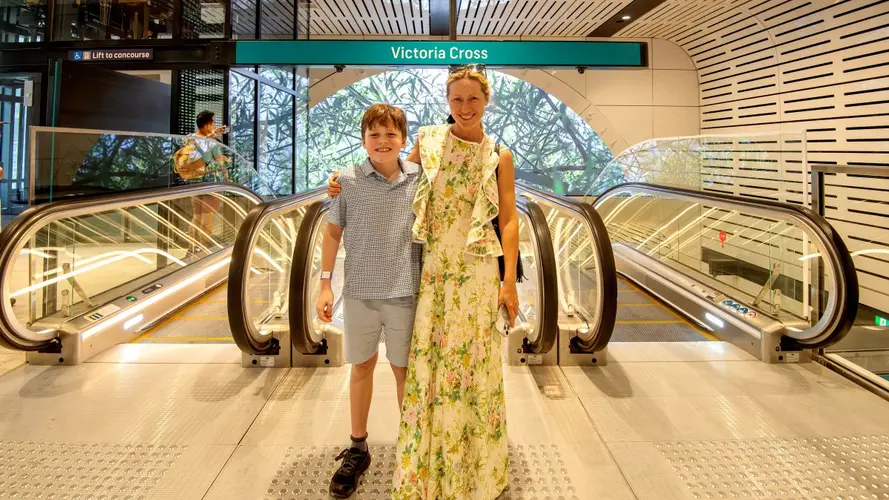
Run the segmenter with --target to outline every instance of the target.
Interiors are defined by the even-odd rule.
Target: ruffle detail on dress
[[[481,150],[478,154],[485,158],[480,186],[473,204],[470,227],[467,237],[465,254],[479,256],[499,256],[503,254],[501,245],[490,222],[499,215],[499,193],[497,179],[495,173],[499,163],[499,157],[495,151],[495,143],[487,135],[478,146]],[[441,167],[441,163],[450,133],[451,125],[440,125],[420,127],[418,134],[423,175],[419,179],[418,186],[412,207],[416,219],[412,231],[414,240],[421,243],[428,243],[428,233],[427,209],[437,175]]]

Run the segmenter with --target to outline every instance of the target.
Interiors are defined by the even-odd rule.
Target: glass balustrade
[[[34,205],[88,195],[98,195],[203,182],[229,182],[240,185],[268,199],[274,198],[274,191],[267,180],[258,175],[252,163],[233,149],[216,140],[189,136],[46,127],[31,127],[32,149],[29,186],[31,204]],[[178,153],[190,152],[189,163],[202,166],[196,170],[196,177],[176,167],[173,157]]]
[[[3,263],[2,286],[5,312],[17,322],[19,333],[48,338],[54,336],[65,322],[121,296],[129,291],[151,284],[206,257],[231,248],[239,229],[250,209],[260,201],[255,195],[237,186],[221,184],[206,184],[194,187],[187,186],[160,191],[149,197],[135,194],[108,201],[101,198],[57,203],[31,209],[5,230],[2,252]]]
[[[806,342],[813,342],[832,332],[827,326],[837,321],[838,308],[842,309],[845,298],[843,276],[848,277],[847,262],[837,252],[838,237],[826,223],[812,219],[812,214],[792,206],[771,202],[759,202],[640,184],[632,184],[611,189],[596,201],[596,207],[602,216],[613,244],[632,249],[664,265],[708,289],[732,298],[720,303],[731,311],[751,317],[761,313],[776,319],[787,327],[787,335]]]

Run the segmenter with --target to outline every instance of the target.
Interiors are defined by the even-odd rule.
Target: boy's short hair
[[[203,127],[208,124],[213,123],[215,116],[215,114],[211,111],[206,110],[201,112],[197,115],[196,124],[199,129]]]
[[[385,126],[390,124],[401,132],[403,138],[407,138],[407,121],[406,116],[403,110],[397,107],[384,103],[377,103],[368,108],[363,116],[361,124],[361,136],[363,140],[366,131],[374,125],[380,125]]]

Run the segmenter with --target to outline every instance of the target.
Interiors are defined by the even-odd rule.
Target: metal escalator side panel
[[[327,195],[322,188],[256,206],[250,211],[240,229],[233,248],[232,259],[229,269],[229,286],[227,292],[227,303],[228,321],[235,342],[243,352],[251,355],[278,354],[282,347],[289,349],[289,346],[282,346],[271,332],[263,333],[256,325],[250,312],[251,276],[254,271],[252,263],[254,256],[259,252],[258,245],[265,234],[270,226],[275,226],[279,232],[286,231],[286,224],[278,219],[288,217],[295,212],[299,214],[307,205]],[[290,280],[292,269],[283,269],[282,279]],[[292,287],[288,280],[283,286],[289,291]],[[264,258],[274,260],[274,256],[267,252]],[[292,236],[294,246],[298,237],[298,232]],[[289,249],[277,248],[279,254]],[[286,256],[292,259],[292,250]],[[303,216],[298,216],[300,222]]]
[[[256,205],[262,201],[257,195],[243,187],[227,183],[204,183],[176,187],[128,192],[96,198],[65,200],[34,207],[21,214],[4,230],[0,239],[0,294],[5,298],[0,304],[0,343],[15,350],[38,351],[52,349],[59,341],[61,326],[50,328],[43,326],[34,331],[29,326],[40,321],[34,308],[48,303],[55,309],[50,314],[61,314],[61,318],[70,317],[65,308],[68,300],[81,299],[80,309],[88,310],[116,299],[112,295],[144,279],[160,279],[174,271],[160,270],[163,263],[171,260],[181,267],[187,265],[165,251],[163,245],[184,234],[176,234],[171,221],[162,220],[161,207],[169,208],[168,204],[211,197],[218,208],[224,230],[230,222],[228,214],[237,219],[248,211],[240,205]],[[135,224],[137,229],[127,234],[133,236],[135,242],[149,245],[135,251],[114,251],[86,258],[81,249],[93,247],[100,251],[104,247],[127,243],[126,235],[104,234],[97,227],[104,226],[106,230],[121,230],[125,227],[115,223],[112,214],[124,221]],[[128,258],[149,262],[141,253],[153,254],[158,272],[132,278],[107,273],[107,265]],[[70,285],[73,290],[62,289],[61,300],[53,290],[56,284],[66,284],[65,277],[72,278],[87,272],[109,280],[110,286],[102,284],[97,291],[93,288],[93,297],[102,296],[96,303],[78,295],[83,289],[75,278]],[[13,293],[17,260],[26,255],[27,268],[25,282],[31,284]],[[21,301],[29,310],[27,321],[20,320],[9,298],[23,294]],[[76,273],[65,271],[63,261],[58,258],[63,254],[83,266],[85,262],[98,261],[95,265],[81,267]],[[44,266],[58,260],[56,269],[45,269],[41,272],[30,269],[35,255],[44,260]],[[62,238],[58,248],[52,248],[50,254],[45,251],[53,238]],[[33,284],[33,280],[55,273],[54,277]],[[182,215],[171,212],[177,221],[182,223]],[[157,212],[145,209],[147,205],[156,205]],[[220,245],[214,245],[212,251],[225,250]],[[38,304],[36,293],[43,298],[43,304]],[[98,226],[85,222],[92,217]],[[152,237],[157,248],[149,248]],[[123,240],[116,240],[111,236],[124,236]],[[139,229],[153,234],[140,234]],[[107,314],[100,321],[109,321]]]
[[[609,227],[615,224],[622,212],[637,199],[648,200],[660,198],[715,207],[726,212],[763,220],[779,221],[797,230],[804,236],[803,242],[810,240],[815,244],[816,252],[796,259],[800,261],[817,257],[816,266],[823,266],[828,282],[826,287],[822,289],[822,267],[815,267],[815,281],[803,292],[815,296],[828,295],[823,311],[813,310],[820,317],[807,328],[785,328],[784,334],[790,342],[808,348],[820,348],[836,342],[843,338],[852,326],[858,307],[858,281],[851,255],[841,237],[825,219],[808,208],[769,200],[753,199],[719,193],[677,187],[627,182],[604,191],[595,202],[595,207],[600,208],[614,203],[606,217]],[[619,237],[613,232],[612,239],[619,243],[622,237],[632,237],[631,231]],[[639,245],[645,246],[653,234],[643,241]]]
[[[289,314],[289,321],[292,345],[300,354],[317,354],[323,348],[323,341],[316,341],[313,335],[314,327],[311,316],[307,314],[309,305],[307,301],[311,298],[309,281],[312,277],[313,260],[315,251],[315,238],[320,225],[324,224],[327,219],[323,216],[326,212],[327,201],[320,201],[312,204],[307,208],[299,229],[297,240],[295,244],[290,277]]]
[[[535,202],[525,199],[518,199],[518,209],[525,213],[531,222],[530,226],[536,246],[536,258],[538,269],[538,281],[537,285],[542,303],[540,308],[538,330],[539,334],[534,341],[527,343],[533,354],[544,354],[550,352],[557,341],[559,332],[558,315],[557,266],[554,253],[551,234],[544,213]]]

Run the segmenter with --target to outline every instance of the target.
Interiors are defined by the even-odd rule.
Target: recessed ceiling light
[[[620,19],[627,21],[625,20],[630,20],[631,18],[631,16],[629,15],[625,15]]]

